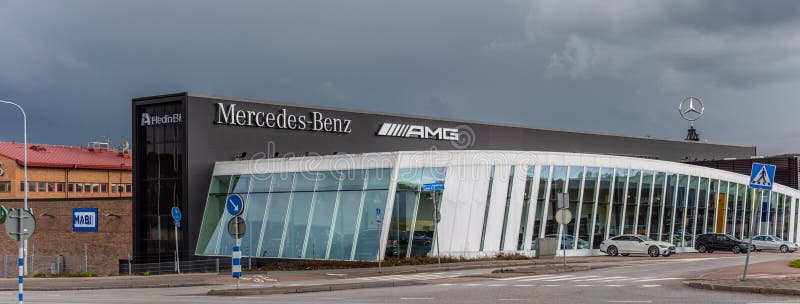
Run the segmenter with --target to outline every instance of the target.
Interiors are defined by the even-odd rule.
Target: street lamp
[[[28,179],[28,173],[27,169],[28,165],[27,156],[27,117],[25,112],[23,108],[19,105],[13,102],[8,101],[0,100],[0,103],[4,104],[8,104],[16,107],[22,113],[23,119],[23,140],[24,144],[23,148],[24,184],[24,194],[23,209],[26,210],[28,209],[28,192],[29,188]],[[27,268],[27,240],[23,241],[20,241],[20,259],[24,259],[24,268],[24,272]],[[22,221],[20,221],[20,231],[22,231]]]

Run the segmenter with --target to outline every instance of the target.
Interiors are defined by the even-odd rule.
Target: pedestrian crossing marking
[[[547,277],[554,276],[552,275],[532,275],[534,276],[529,276],[515,277],[507,278],[495,279],[500,281],[513,280],[524,279],[528,278]]]
[[[653,279],[645,279],[637,281],[639,282],[650,282],[657,281],[674,280],[681,280],[684,278],[655,278]]]

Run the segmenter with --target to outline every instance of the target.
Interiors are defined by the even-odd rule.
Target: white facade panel
[[[467,240],[467,231],[463,229],[457,229],[457,227],[464,227],[468,224],[470,209],[469,198],[472,194],[470,187],[472,183],[466,183],[459,177],[464,175],[469,168],[461,166],[456,166],[452,167],[448,167],[445,179],[445,187],[441,204],[441,221],[438,225],[438,237],[439,249],[443,252],[449,252],[454,250],[452,246],[455,244],[464,244]],[[464,248],[458,248],[454,251],[460,251]]]
[[[490,166],[479,166],[472,167],[469,171],[468,176],[474,174],[472,178],[463,179],[461,182],[465,190],[462,193],[470,195],[463,200],[467,203],[469,215],[459,220],[458,225],[454,228],[466,231],[466,241],[460,244],[454,238],[452,247],[453,249],[453,254],[458,255],[460,252],[466,254],[479,252],[482,233],[482,226],[489,183]]]
[[[503,251],[516,251],[519,239],[520,227],[520,222],[522,219],[523,204],[528,166],[516,166],[511,192],[510,201],[506,231]]]
[[[506,199],[509,182],[509,177],[511,166],[505,165],[497,165],[495,169],[493,178],[488,216],[488,220],[486,222],[483,252],[495,252],[500,250],[500,241],[502,234],[503,224],[503,220],[505,212]]]

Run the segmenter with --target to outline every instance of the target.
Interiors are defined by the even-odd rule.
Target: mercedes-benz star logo
[[[688,121],[693,122],[699,119],[703,115],[704,111],[704,105],[699,97],[691,97],[691,96],[683,99],[679,105],[679,112],[684,119]]]

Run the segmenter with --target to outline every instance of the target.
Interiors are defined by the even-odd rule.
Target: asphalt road
[[[621,257],[619,262],[594,264],[598,269],[589,271],[539,276],[529,276],[500,279],[472,278],[453,278],[452,273],[428,274],[431,284],[427,285],[391,288],[382,288],[284,295],[233,297],[211,297],[203,295],[211,287],[98,290],[79,291],[33,292],[26,293],[26,302],[31,303],[258,303],[671,303],[800,303],[800,298],[787,296],[773,296],[700,290],[686,287],[681,284],[682,279],[694,277],[713,270],[743,263],[745,255],[713,254],[707,257],[675,260],[627,262]],[[751,261],[756,262],[790,258],[784,254],[755,256]],[[0,295],[0,303],[15,303],[15,293],[3,291]],[[385,279],[403,280],[402,275],[391,278],[372,278],[376,280]]]

